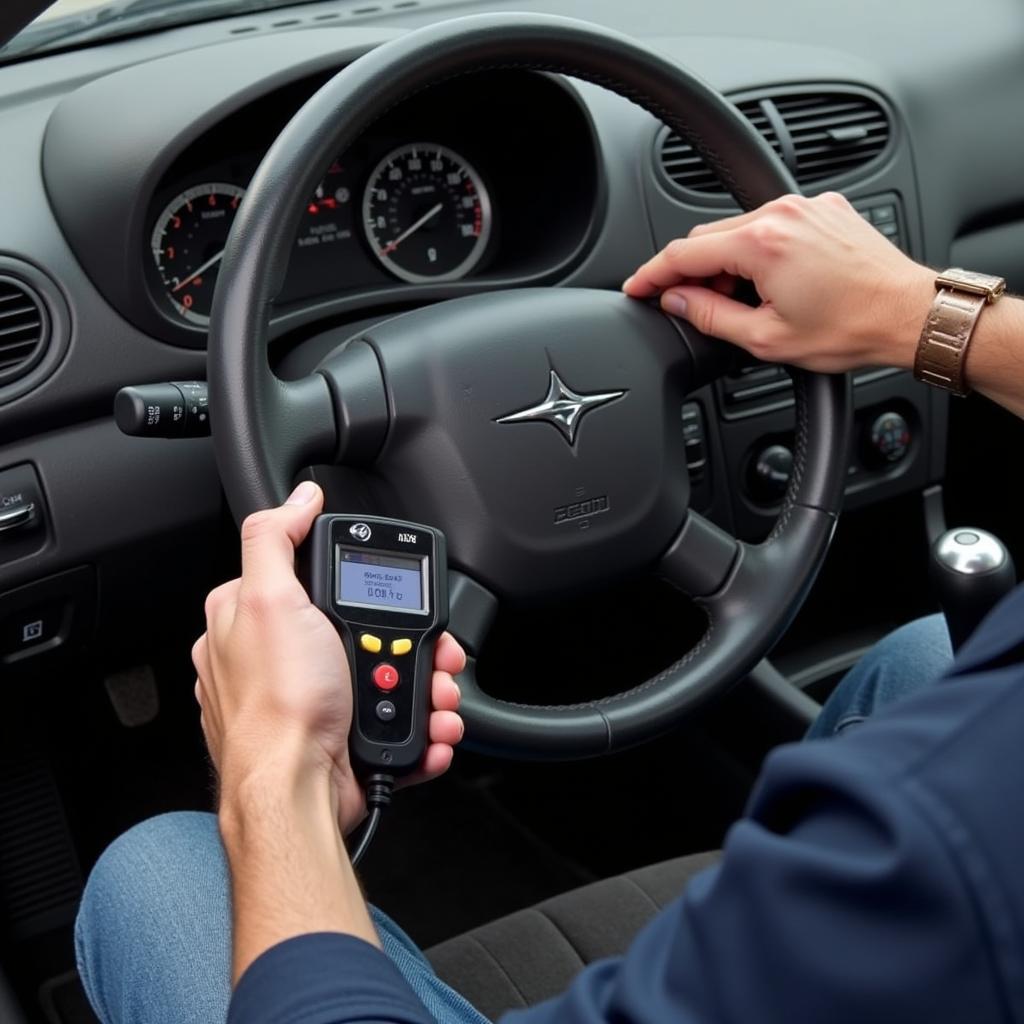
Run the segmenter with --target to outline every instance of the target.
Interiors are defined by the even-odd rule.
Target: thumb
[[[724,340],[748,349],[759,329],[763,327],[765,310],[751,307],[717,291],[699,286],[681,286],[666,290],[661,297],[661,306],[665,312],[686,320],[706,335]]]
[[[242,587],[262,587],[278,583],[281,579],[294,576],[293,564],[295,548],[304,540],[323,505],[323,491],[310,480],[298,485],[283,505],[251,514],[242,524]]]

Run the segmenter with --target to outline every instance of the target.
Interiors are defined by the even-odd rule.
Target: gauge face
[[[205,183],[193,187],[174,198],[164,209],[157,220],[151,238],[153,257],[168,298],[176,312],[188,322],[204,326],[208,324],[218,270],[228,235],[244,191],[241,187],[224,183]]]
[[[446,147],[425,143],[402,146],[386,155],[371,173],[363,197],[364,224],[370,247],[384,266],[401,279],[414,283],[456,280],[465,276],[478,264],[485,251],[492,227],[492,213],[489,197],[478,174],[465,159]]]

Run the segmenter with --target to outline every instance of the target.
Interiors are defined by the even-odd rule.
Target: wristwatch
[[[959,396],[965,396],[969,391],[965,379],[964,367],[968,346],[980,315],[985,306],[998,300],[1005,293],[1006,281],[1002,278],[951,267],[936,277],[937,295],[931,307],[919,340],[914,363],[914,375],[916,379],[950,391]]]

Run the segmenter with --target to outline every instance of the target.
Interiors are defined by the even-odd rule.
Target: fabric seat
[[[718,852],[682,857],[636,870],[571,891],[453,938],[428,949],[426,954],[438,975],[492,1020],[508,1010],[532,1005],[563,991],[580,969],[592,961],[623,953],[635,935],[663,906],[680,895],[690,877],[718,860]]]

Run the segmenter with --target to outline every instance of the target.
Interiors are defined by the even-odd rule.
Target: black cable
[[[369,776],[364,785],[369,815],[360,832],[351,856],[352,866],[357,866],[369,847],[376,832],[384,809],[390,804],[394,781],[392,776],[380,772]]]

